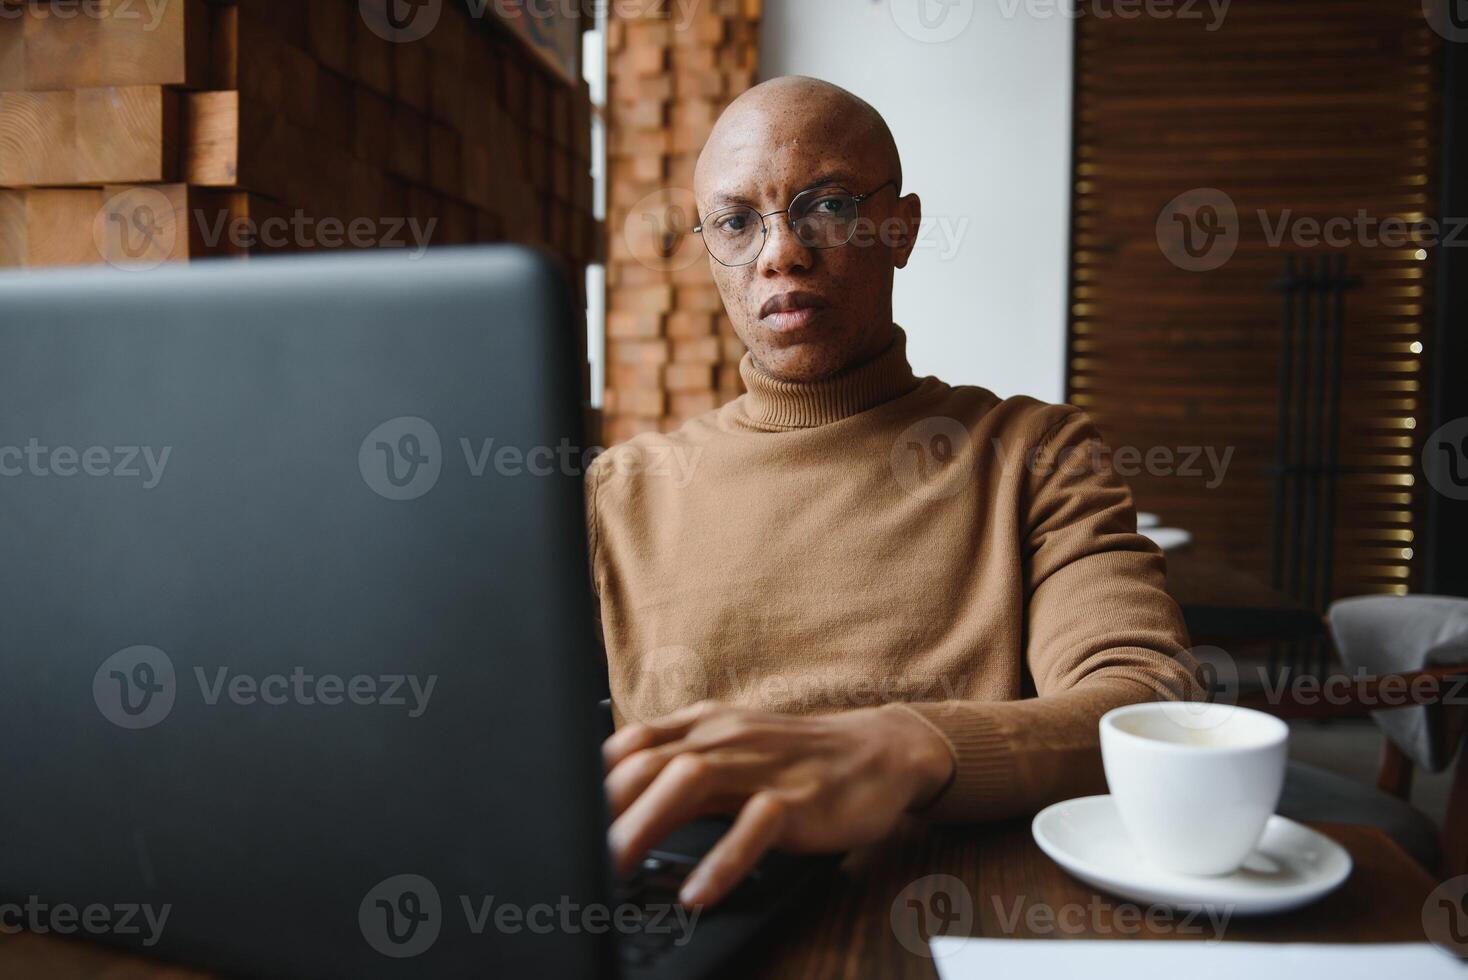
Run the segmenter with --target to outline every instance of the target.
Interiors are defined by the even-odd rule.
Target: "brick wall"
[[[603,437],[612,444],[639,432],[672,429],[688,418],[736,397],[742,389],[737,367],[744,350],[724,312],[700,238],[688,232],[698,221],[692,193],[693,168],[699,152],[721,109],[755,82],[761,0],[705,0],[685,11],[677,4],[613,5],[609,33],[608,137],[607,376]],[[641,12],[635,17],[617,16],[634,6]]]

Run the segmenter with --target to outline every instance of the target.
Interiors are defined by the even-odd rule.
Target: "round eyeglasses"
[[[701,236],[711,256],[722,265],[732,267],[748,265],[758,258],[768,238],[766,219],[785,213],[789,226],[803,245],[813,249],[830,249],[850,243],[855,234],[859,221],[858,206],[890,185],[896,190],[896,181],[890,179],[866,194],[852,194],[838,185],[823,185],[803,191],[795,196],[786,209],[763,214],[748,205],[735,205],[712,212],[693,231]]]

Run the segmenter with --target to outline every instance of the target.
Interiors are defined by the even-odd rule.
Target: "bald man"
[[[1054,800],[1103,791],[1096,720],[1111,707],[1138,701],[1199,696],[1179,610],[1165,592],[1163,557],[1137,530],[1130,492],[1104,465],[1096,428],[1079,410],[914,376],[892,310],[893,277],[912,257],[922,212],[917,194],[903,194],[900,155],[886,123],[872,107],[843,89],[811,78],[787,77],[760,84],[733,102],[719,119],[696,165],[694,190],[710,266],[734,329],[748,350],[739,366],[747,394],[666,434],[642,434],[601,456],[587,474],[587,527],[617,731],[604,744],[613,854],[624,874],[671,829],[700,815],[731,814],[733,826],[688,878],[679,898],[692,907],[717,903],[771,847],[798,852],[839,851],[880,840],[909,812],[936,820],[974,822],[1025,813]]]

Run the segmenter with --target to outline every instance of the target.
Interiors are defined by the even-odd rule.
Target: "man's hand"
[[[813,717],[785,715],[704,702],[648,724],[630,724],[603,743],[607,795],[612,815],[611,846],[618,873],[626,875],[654,845],[679,826],[698,817],[716,814],[736,815],[732,827],[690,875],[679,896],[685,906],[712,905],[726,895],[771,847],[797,853],[837,852],[873,842],[891,833],[903,812],[928,802],[948,783],[954,765],[947,745],[935,731],[906,711],[888,706]]]

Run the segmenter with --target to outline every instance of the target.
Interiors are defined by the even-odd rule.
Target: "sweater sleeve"
[[[588,555],[588,574],[591,597],[594,636],[603,674],[607,667],[607,656],[603,616],[598,578],[598,561],[601,546],[598,504],[598,492],[600,484],[600,470],[594,463],[588,467],[583,479],[586,523],[586,535]]]
[[[1140,701],[1202,697],[1179,609],[1164,589],[1166,564],[1157,546],[1137,532],[1130,488],[1107,467],[1098,431],[1084,414],[1073,409],[1050,428],[1024,460],[1026,665],[1035,685],[1036,697],[1006,702],[949,701],[890,705],[890,709],[914,713],[944,737],[956,761],[950,784],[924,811],[939,821],[976,821],[1025,814],[1057,800],[1106,791],[1099,751],[1098,719],[1111,708]]]

